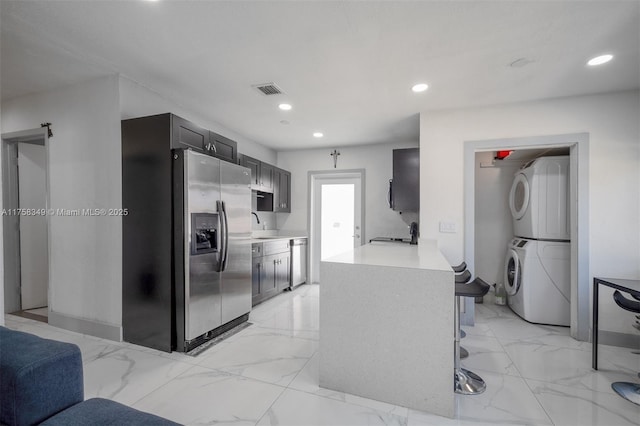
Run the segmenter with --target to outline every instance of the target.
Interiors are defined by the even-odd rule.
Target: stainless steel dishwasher
[[[298,238],[296,239],[292,239],[290,243],[291,251],[291,283],[292,287],[305,283],[307,280],[307,254],[308,238]]]

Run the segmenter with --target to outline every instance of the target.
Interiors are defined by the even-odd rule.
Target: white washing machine
[[[523,238],[560,240],[570,240],[569,213],[569,180],[568,176],[569,162],[569,156],[554,156],[552,157],[541,157],[525,164],[516,174],[509,195],[509,205],[513,219],[514,235]]]
[[[504,280],[508,304],[512,310],[524,320],[535,323],[565,326],[570,326],[570,257],[571,243],[559,241],[544,241],[518,238],[514,238],[508,247],[505,265],[505,276]]]

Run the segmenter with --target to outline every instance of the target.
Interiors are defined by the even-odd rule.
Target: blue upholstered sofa
[[[38,424],[52,426],[119,425],[178,425],[173,422],[157,416],[142,412],[116,402],[100,398],[95,398],[84,401],[83,370],[80,350],[76,345],[42,338],[34,335],[5,328],[0,326],[0,425],[33,425]]]

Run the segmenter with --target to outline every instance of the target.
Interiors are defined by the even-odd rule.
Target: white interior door
[[[21,307],[24,310],[48,306],[48,243],[47,220],[45,214],[27,214],[31,212],[38,211],[42,212],[46,210],[46,152],[44,146],[27,143],[18,143],[18,180],[19,206],[25,214],[20,214],[20,259],[21,293]]]
[[[361,176],[350,173],[342,176],[338,175],[319,176],[314,179],[312,191],[313,197],[311,216],[311,258],[312,262],[311,269],[312,282],[320,282],[319,271],[320,261],[352,249],[362,244],[363,239],[362,226],[362,180]]]

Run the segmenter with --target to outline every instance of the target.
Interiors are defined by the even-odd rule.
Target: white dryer
[[[569,181],[568,177],[569,161],[569,156],[555,156],[553,157],[542,157],[526,163],[516,174],[509,195],[509,205],[513,219],[514,235],[523,238],[560,240],[570,240],[569,213]]]
[[[535,323],[565,326],[570,326],[570,257],[571,243],[559,241],[544,241],[514,238],[508,247],[505,265],[505,275],[504,280],[508,304],[512,310],[524,320]]]

